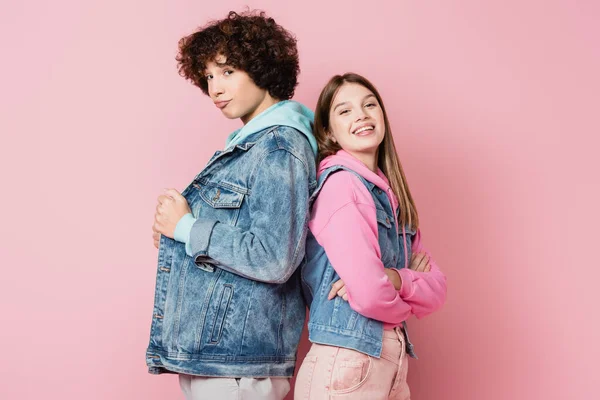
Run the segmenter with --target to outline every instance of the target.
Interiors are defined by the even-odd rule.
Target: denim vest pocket
[[[408,225],[405,226],[406,242],[406,249],[404,246],[404,242],[403,233],[401,229],[398,234],[399,252],[399,256],[396,264],[396,268],[401,269],[409,266],[412,255],[412,241],[417,231],[413,229]],[[405,265],[405,252],[406,254],[406,260],[409,265]]]
[[[354,330],[356,326],[359,314],[350,307],[348,302],[342,298],[337,296],[332,300],[333,306],[331,314],[330,326],[341,329],[348,330]]]
[[[386,212],[382,210],[378,209],[376,211],[377,222],[382,225],[389,229],[392,227],[392,221]]]
[[[393,236],[395,241],[395,232],[392,234],[391,230],[394,222],[390,217],[387,212],[377,208],[376,215],[378,226],[378,238],[381,254],[381,260],[385,267],[390,267],[395,265],[395,261],[393,253],[394,245],[391,240]]]

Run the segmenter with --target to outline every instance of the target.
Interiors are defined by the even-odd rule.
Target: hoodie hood
[[[274,126],[286,126],[291,127],[299,131],[307,138],[316,157],[318,149],[316,139],[312,133],[313,129],[314,114],[309,108],[298,102],[290,100],[284,100],[273,105],[249,121],[246,125],[230,134],[226,142],[226,148],[232,147],[243,142],[248,136],[265,129]]]
[[[387,178],[379,168],[378,169],[377,173],[373,172],[362,162],[344,150],[339,150],[336,154],[329,156],[322,160],[319,165],[318,174],[319,176],[327,169],[334,166],[343,166],[357,173],[365,179],[373,184],[386,193],[394,210],[395,215],[398,207],[398,202],[390,186]]]
[[[366,180],[385,192],[393,209],[397,232],[399,232],[398,207],[399,206],[397,198],[389,184],[389,181],[380,168],[376,173],[372,171],[362,162],[344,150],[339,150],[336,154],[327,157],[320,162],[318,170],[318,177],[328,168],[335,166],[343,166],[357,173]],[[406,226],[402,225],[401,230],[404,243],[404,248],[407,248]],[[408,268],[409,262],[407,256],[409,252],[405,252],[405,267]]]

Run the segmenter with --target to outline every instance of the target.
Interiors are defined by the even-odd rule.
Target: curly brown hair
[[[179,52],[176,58],[180,75],[191,81],[208,95],[208,86],[204,71],[208,62],[214,61],[217,56],[224,55],[227,65],[246,72],[257,86],[268,91],[271,96],[280,100],[288,100],[293,96],[297,83],[297,77],[300,71],[297,46],[295,36],[276,23],[273,18],[267,17],[264,12],[247,11],[239,14],[231,10],[227,18],[209,23],[191,35],[182,38],[179,42]]]

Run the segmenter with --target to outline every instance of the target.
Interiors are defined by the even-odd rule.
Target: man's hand
[[[160,233],[156,231],[154,225],[152,226],[153,234],[152,234],[154,245],[157,249],[159,248],[160,234]]]
[[[188,213],[192,213],[186,200],[176,189],[167,189],[164,194],[158,197],[158,204],[156,208],[155,219],[153,230],[156,233],[161,234],[172,239],[174,237],[175,227],[181,218]],[[156,246],[156,238],[153,236]]]

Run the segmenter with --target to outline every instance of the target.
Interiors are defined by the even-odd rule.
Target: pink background
[[[366,75],[380,88],[390,114],[399,150],[421,214],[424,239],[449,278],[449,296],[444,310],[411,326],[421,360],[411,363],[410,380],[414,399],[486,400],[507,399],[590,399],[599,396],[592,382],[599,372],[598,239],[600,99],[600,6],[595,1],[318,1],[288,2],[255,0],[249,6],[266,10],[299,38],[302,72],[296,98],[313,108],[319,91],[331,74],[352,70]],[[240,10],[245,1],[74,1],[3,2],[0,17],[0,131],[2,291],[0,399],[182,399],[175,376],[147,375],[144,354],[150,328],[156,263],[150,230],[157,196],[165,186],[182,189],[240,122],[226,121],[202,93],[177,75],[174,59],[178,39],[209,19],[223,17],[228,9]]]

